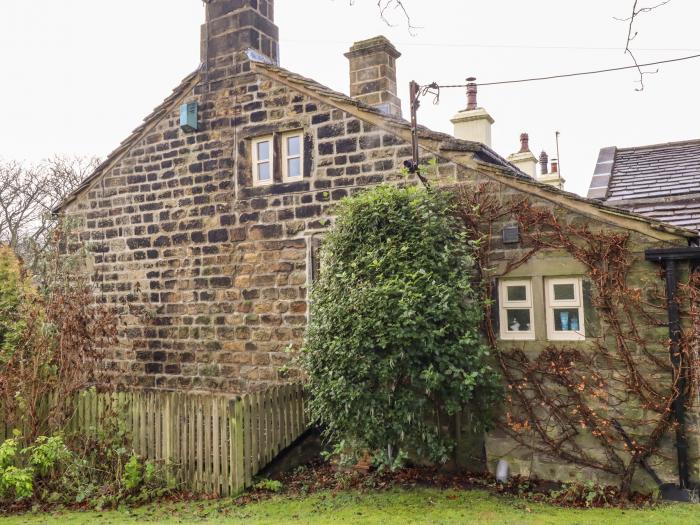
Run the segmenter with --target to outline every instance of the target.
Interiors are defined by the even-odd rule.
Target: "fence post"
[[[210,406],[211,424],[207,426],[208,430],[211,426],[211,445],[209,449],[211,450],[211,458],[209,464],[211,468],[209,478],[212,484],[212,492],[220,493],[220,466],[221,454],[220,433],[219,410],[218,401],[216,397],[210,397],[208,404]]]
[[[192,396],[186,396],[187,416],[188,439],[187,456],[187,463],[188,483],[192,490],[196,490],[196,436],[195,432],[196,424],[196,419],[195,398]]]

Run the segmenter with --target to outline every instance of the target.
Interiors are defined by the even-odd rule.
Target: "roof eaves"
[[[482,144],[480,149],[476,153],[476,159],[474,160],[485,162],[489,164],[493,164],[502,168],[515,178],[526,179],[531,182],[537,182],[533,178],[505,159],[489,147]]]
[[[430,139],[439,143],[436,153],[454,151],[450,149],[450,144],[456,145],[463,142],[469,152],[474,151],[474,161],[496,168],[500,175],[515,182],[519,189],[544,198],[543,193],[552,194],[551,200],[565,207],[567,199],[577,204],[571,207],[581,212],[581,205],[591,207],[600,212],[613,217],[620,217],[638,223],[643,223],[653,230],[676,236],[697,240],[697,232],[675,226],[624,210],[606,205],[598,200],[582,197],[534,180],[484,145],[479,143],[459,140],[450,135],[433,131],[421,126],[419,130],[419,137]],[[403,119],[391,116],[341,93],[336,92],[312,80],[296,74],[277,66],[257,62],[253,66],[253,70],[265,74],[274,80],[281,80],[298,89],[302,88],[312,92],[319,98],[337,106],[340,103],[351,106],[364,113],[369,113],[405,131],[410,131],[410,123]],[[458,159],[448,158],[454,162],[460,163]],[[468,148],[470,144],[475,145],[473,150]]]
[[[535,180],[531,180],[526,183],[552,196],[554,201],[559,203],[562,198],[589,206],[601,211],[606,215],[615,216],[625,219],[629,219],[645,223],[652,229],[656,231],[667,233],[689,239],[698,239],[698,232],[690,229],[678,226],[662,221],[619,207],[610,205],[602,201],[583,197],[573,193],[565,191],[544,183]]]
[[[696,191],[677,195],[671,195],[663,198],[655,197],[645,197],[625,199],[610,199],[606,201],[606,204],[610,206],[627,208],[654,204],[661,206],[673,206],[679,203],[692,202],[700,202],[700,192]]]
[[[94,181],[125,154],[132,145],[139,140],[143,134],[159,121],[167,113],[177,100],[181,99],[199,77],[200,70],[199,68],[186,76],[182,81],[164,101],[152,111],[136,129],[113,151],[112,151],[102,163],[52,210],[52,214],[58,214],[81,193],[91,186]]]
[[[396,126],[409,130],[411,126],[410,122],[402,118],[387,114],[376,108],[347,95],[333,90],[313,80],[275,65],[262,62],[254,62],[254,69],[264,74],[267,71],[285,78],[292,83],[300,84],[314,92],[319,96],[328,100],[351,105],[362,111],[378,116]],[[518,176],[530,178],[528,175],[487,146],[478,142],[458,139],[448,134],[434,131],[424,126],[418,125],[419,137],[426,138],[440,142],[440,149],[444,151],[453,151],[478,153],[488,162],[502,166]]]

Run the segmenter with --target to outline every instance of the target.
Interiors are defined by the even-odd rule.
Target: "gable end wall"
[[[108,365],[119,381],[133,387],[243,392],[294,378],[297,372],[288,370],[288,347],[300,343],[307,319],[307,294],[311,239],[329,228],[333,203],[363,188],[382,183],[406,183],[399,170],[411,149],[401,140],[339,110],[257,75],[247,75],[226,86],[210,90],[200,84],[184,102],[199,102],[200,131],[188,134],[179,129],[179,106],[173,108],[117,162],[66,207],[65,214],[76,219],[75,239],[90,249],[89,271],[97,286],[99,300],[117,306],[123,315],[118,346],[109,350]],[[250,163],[250,138],[297,129],[304,129],[305,168],[303,181],[253,187]],[[440,172],[453,178],[456,166],[443,163]]]

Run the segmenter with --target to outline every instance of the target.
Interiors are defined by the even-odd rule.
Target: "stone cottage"
[[[201,66],[187,77],[56,211],[75,220],[75,241],[90,248],[89,271],[98,287],[100,300],[122,308],[124,321],[117,346],[108,351],[109,369],[127,385],[149,388],[242,392],[293,378],[288,350],[301,342],[308,315],[307,291],[318,269],[317,244],[331,222],[334,202],[376,184],[406,182],[399,169],[411,158],[411,127],[402,117],[396,82],[396,64],[401,54],[383,37],[356,43],[346,55],[350,68],[350,97],[278,66],[278,29],[274,22],[274,0],[208,0],[201,41]],[[418,133],[421,159],[437,159],[433,180],[444,184],[489,184],[489,193],[501,200],[524,195],[534,205],[557,210],[567,221],[629,235],[635,262],[634,275],[658,280],[656,264],[644,260],[645,249],[688,246],[696,233],[615,209],[542,184],[494,152],[489,146],[420,128]],[[573,346],[586,344],[583,266],[561,250],[544,250],[498,281],[498,339],[536,353],[551,340],[564,340]],[[507,457],[519,472],[535,471],[551,477],[539,454],[516,450],[506,436],[493,436],[490,458]],[[507,216],[491,239],[491,255],[503,271],[509,260],[520,258],[529,249],[507,230]],[[557,301],[566,309],[566,323]]]

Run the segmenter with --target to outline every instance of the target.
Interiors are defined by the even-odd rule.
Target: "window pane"
[[[300,156],[300,147],[301,141],[299,136],[287,137],[287,156]]]
[[[290,178],[301,177],[301,169],[300,158],[291,158],[293,159],[288,159],[287,164],[287,176]]]
[[[531,331],[531,326],[530,309],[506,309],[507,321],[507,329],[511,332]]]
[[[258,163],[258,181],[270,181],[270,163],[268,162]]]
[[[560,309],[555,307],[554,312],[554,331],[580,331],[579,312],[578,308],[573,309],[567,308]]]
[[[258,161],[265,161],[269,160],[270,156],[270,141],[265,141],[257,143],[257,157]]]
[[[519,285],[517,286],[507,286],[507,301],[527,301],[527,287],[524,285]]]
[[[553,284],[554,300],[558,301],[565,300],[575,300],[575,286],[572,282],[568,284]]]

